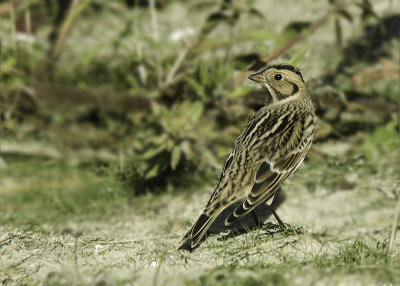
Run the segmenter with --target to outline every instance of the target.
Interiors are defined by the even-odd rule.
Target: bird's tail
[[[209,228],[216,218],[218,217],[219,213],[209,216],[204,213],[197,219],[197,220],[195,224],[193,226],[187,233],[184,237],[182,245],[177,249],[180,250],[186,250],[190,252],[194,251],[200,244],[202,241]]]

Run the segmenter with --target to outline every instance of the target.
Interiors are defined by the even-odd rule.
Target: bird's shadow
[[[225,240],[231,238],[259,229],[263,229],[266,233],[272,235],[280,231],[299,233],[299,230],[291,230],[291,228],[285,229],[283,230],[279,225],[272,223],[265,223],[272,215],[271,209],[276,211],[281,204],[286,200],[286,196],[280,187],[274,197],[272,203],[268,206],[264,203],[261,204],[253,210],[254,214],[250,213],[246,215],[230,226],[225,226],[225,220],[234,210],[239,204],[239,203],[234,204],[225,209],[215,220],[209,228],[206,234],[202,238],[199,244],[193,248],[191,245],[192,241],[191,239],[187,239],[179,248],[180,249],[188,250],[190,252],[194,251],[208,236],[223,233],[225,234],[219,240]]]
[[[250,213],[245,216],[235,223],[229,226],[225,226],[225,220],[229,214],[233,212],[235,208],[239,205],[239,203],[231,205],[220,214],[213,223],[210,227],[204,239],[210,235],[213,234],[227,233],[219,239],[223,240],[231,238],[262,228],[275,232],[281,229],[279,225],[272,223],[264,223],[272,216],[271,208],[276,211],[280,205],[286,200],[286,195],[280,188],[276,193],[270,207],[265,204],[261,204],[254,209],[254,213],[257,219]]]

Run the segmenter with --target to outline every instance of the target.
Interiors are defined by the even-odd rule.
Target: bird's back
[[[289,156],[293,152],[299,150],[308,149],[312,142],[314,122],[314,114],[312,106],[305,97],[304,103],[300,104],[296,103],[283,105],[274,104],[265,106],[258,111],[255,115],[251,117],[236,142],[221,174],[220,179],[210,200],[205,210],[206,214],[211,214],[217,208],[217,204],[225,205],[229,205],[246,197],[250,191],[257,172],[264,161],[272,161]]]

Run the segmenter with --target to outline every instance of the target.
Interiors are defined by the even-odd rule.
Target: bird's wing
[[[226,174],[227,170],[230,166],[232,162],[234,159],[234,149],[229,155],[226,161],[222,172],[221,173],[218,183],[215,188],[207,204],[207,208],[211,204],[214,198],[220,189],[219,188],[220,185],[222,180]]]
[[[278,145],[278,149],[288,148],[289,149],[284,156],[280,157],[269,155],[263,163],[259,167],[256,174],[254,183],[247,197],[227,218],[225,222],[226,227],[230,225],[251,211],[260,204],[272,197],[288,176],[296,170],[304,159],[306,154],[310,148],[313,134],[313,116],[309,115],[301,120],[297,120],[293,125],[285,129],[288,133],[279,135],[283,140]],[[272,137],[268,140],[274,140]]]
[[[257,123],[260,116],[260,115],[261,114],[257,113],[250,117],[245,127],[237,139],[236,143],[224,164],[224,167],[220,175],[220,177],[218,183],[215,188],[206,206],[206,208],[210,207],[210,206],[216,197],[217,198],[220,192],[224,190],[221,187],[220,189],[221,183],[225,178],[230,167],[236,164],[231,164],[237,159],[235,155],[241,151],[236,152],[236,147],[242,143],[243,138],[247,137],[250,132],[254,129]],[[265,117],[265,118],[269,116],[269,114],[268,113]]]
[[[220,176],[219,181],[210,198],[207,204],[206,209],[212,208],[212,214],[206,211],[203,212],[193,225],[191,229],[187,232],[183,239],[183,244],[177,249],[185,249],[189,251],[193,251],[200,243],[207,231],[210,226],[218,216],[222,212],[224,208],[215,208],[215,205],[211,206],[211,204],[217,200],[218,204],[222,206],[222,203],[218,201],[218,197],[225,188],[221,188],[221,183],[225,178],[229,169],[233,164],[235,160],[236,151],[235,147],[241,144],[242,139],[246,137],[254,128],[257,122],[257,113],[250,118],[241,134],[238,138],[233,149],[229,155],[226,161],[223,169]]]

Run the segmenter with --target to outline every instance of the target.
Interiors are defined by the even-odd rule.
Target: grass
[[[205,183],[211,180],[213,176],[196,174],[186,177],[182,177],[178,187],[169,186],[167,191],[163,190],[157,191],[140,196],[135,196],[135,191],[128,181],[120,179],[113,168],[99,169],[91,165],[82,166],[77,168],[68,166],[62,163],[49,160],[13,158],[6,169],[1,170],[1,177],[8,178],[0,188],[0,223],[6,225],[17,225],[28,230],[44,230],[41,225],[48,224],[55,225],[69,221],[91,220],[95,221],[100,218],[116,216],[125,211],[133,210],[139,215],[146,215],[151,211],[156,212],[166,206],[165,198],[170,199],[171,195],[182,194],[188,197],[195,191],[204,187]]]
[[[37,229],[40,225],[48,223],[60,223],[75,217],[83,216],[94,219],[101,213],[107,212],[111,215],[114,205],[128,200],[131,195],[128,190],[122,188],[122,184],[108,176],[99,176],[88,167],[78,169],[37,159],[25,160],[12,160],[8,168],[2,171],[2,176],[9,178],[7,185],[3,185],[0,189],[1,197],[1,210],[3,214],[0,218],[1,224],[12,224]]]
[[[300,285],[318,281],[327,285],[365,283],[381,284],[388,283],[399,283],[400,260],[398,239],[394,241],[391,257],[387,253],[388,238],[392,227],[394,204],[393,198],[376,190],[383,189],[390,195],[390,186],[398,170],[398,165],[390,153],[379,152],[381,160],[371,169],[372,162],[368,157],[362,165],[355,165],[348,158],[352,156],[352,152],[330,157],[324,162],[308,161],[284,187],[290,191],[289,197],[295,201],[284,203],[283,216],[292,226],[285,231],[272,233],[264,229],[260,229],[228,239],[222,239],[222,235],[212,236],[193,254],[175,252],[180,238],[203,206],[216,180],[215,174],[205,177],[194,174],[188,179],[182,177],[181,188],[172,187],[135,197],[133,187],[120,179],[112,168],[99,169],[89,165],[72,168],[62,162],[42,159],[12,157],[7,168],[1,170],[1,176],[6,179],[0,189],[0,254],[7,258],[0,263],[0,268],[5,269],[0,280],[12,279],[18,283],[34,284],[44,280],[49,285],[87,284],[103,283],[121,285],[135,281],[140,284],[146,281],[158,281],[156,285],[166,285],[177,282],[187,285],[268,285]],[[354,178],[355,188],[343,192],[339,183],[348,178],[349,174]],[[29,274],[32,266],[40,270],[39,274]],[[156,274],[153,265],[158,265]]]
[[[400,261],[398,256],[394,263],[388,263],[388,257],[384,247],[375,245],[362,239],[356,239],[343,242],[335,243],[336,252],[331,253],[313,254],[310,258],[296,259],[293,258],[293,253],[287,253],[277,250],[280,257],[281,263],[269,263],[266,261],[259,261],[255,263],[246,263],[246,265],[240,265],[218,266],[209,270],[194,281],[193,285],[297,285],[296,280],[296,275],[312,276],[321,278],[334,277],[342,277],[354,275],[367,277],[375,283],[399,283],[399,272]],[[268,250],[258,248],[258,255],[262,255]],[[251,251],[241,253],[247,254],[247,261]],[[254,245],[260,244],[260,241],[254,240]],[[241,250],[246,249],[247,245],[243,245]],[[242,260],[246,260],[246,257],[241,257]],[[231,252],[230,255],[236,255]],[[334,284],[328,283],[329,286]],[[300,237],[299,240],[304,239]]]
[[[240,267],[242,268],[234,267],[216,267],[205,274],[199,277],[195,282],[196,285],[216,285],[220,286],[227,285],[232,285],[236,286],[243,285],[249,285],[253,286],[262,285],[277,285],[281,286],[290,285],[289,281],[285,278],[283,272],[279,273],[274,273],[273,271],[260,268],[256,267]]]

